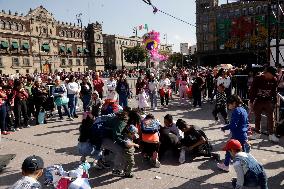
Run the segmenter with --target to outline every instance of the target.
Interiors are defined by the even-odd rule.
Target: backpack
[[[141,132],[144,134],[153,134],[158,132],[160,127],[160,122],[158,120],[150,119],[144,119],[141,124]]]
[[[206,156],[206,155],[209,156],[210,156],[211,152],[212,154],[213,148],[211,144],[212,143],[210,143],[208,138],[204,132],[205,131],[199,130],[197,130],[198,133],[205,138],[206,141],[205,144],[202,145],[198,147],[199,151],[199,153],[200,153]]]
[[[114,119],[116,115],[114,114],[107,114],[109,115],[105,115],[98,117],[97,117],[90,130],[90,140],[91,144],[95,145],[97,150],[98,149],[101,147],[103,138],[104,138],[112,134],[112,131],[108,124],[105,124],[108,120],[113,119]]]

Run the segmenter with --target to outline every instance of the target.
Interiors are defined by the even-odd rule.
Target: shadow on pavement
[[[79,129],[77,128],[73,129],[69,129],[56,131],[52,131],[45,133],[33,135],[36,136],[44,136],[52,134],[68,133],[69,133],[73,131],[79,131]]]
[[[279,187],[280,186],[284,187],[284,171],[283,171],[278,174],[274,176],[268,178],[268,183],[269,185],[273,185],[274,187],[271,186],[271,188]],[[281,161],[272,162],[268,163],[264,165],[263,165],[266,170],[273,169],[275,169],[284,168],[284,160],[279,160]]]
[[[19,172],[13,171],[8,171],[8,168],[6,171],[5,169],[2,173],[1,171],[0,178],[1,178],[0,181],[0,189],[1,187],[2,186],[10,186],[14,184],[17,180],[21,178],[21,173]],[[9,174],[9,172],[13,173],[11,174]],[[5,176],[2,175],[6,174],[5,175]],[[19,169],[20,171],[20,168]]]
[[[75,146],[71,147],[62,148],[55,150],[55,154],[56,153],[71,155],[78,156],[78,160],[80,156],[80,155],[78,151],[78,150],[77,146]]]

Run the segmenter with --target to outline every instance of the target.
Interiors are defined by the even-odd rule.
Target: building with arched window
[[[82,27],[75,24],[60,22],[56,20],[51,13],[47,11],[44,7],[41,6],[33,10],[31,9],[26,16],[16,14],[11,14],[10,10],[7,14],[5,11],[0,12],[0,73],[11,74],[18,72],[24,74],[38,72],[44,72],[48,73],[63,70],[68,71],[81,71],[90,69],[95,70],[104,70],[104,60],[102,30],[102,25],[98,22],[90,24],[86,27]],[[97,53],[98,49],[100,49],[102,53]]]

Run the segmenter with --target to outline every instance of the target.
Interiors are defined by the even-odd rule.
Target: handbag
[[[58,106],[67,105],[69,101],[69,100],[70,99],[65,96],[61,97],[60,97],[55,100],[55,104]]]

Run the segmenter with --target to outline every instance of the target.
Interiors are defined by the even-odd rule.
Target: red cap
[[[242,145],[241,144],[238,140],[232,139],[228,141],[226,145],[223,149],[225,151],[230,151],[231,149],[238,150],[242,149]]]

